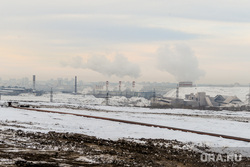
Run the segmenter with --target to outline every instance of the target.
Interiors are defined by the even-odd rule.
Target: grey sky
[[[195,74],[194,69],[198,70],[197,77],[193,76],[183,77],[183,80],[194,80],[198,83],[232,83],[236,82],[245,83],[249,82],[247,73],[250,69],[250,52],[249,48],[250,42],[250,2],[246,0],[227,0],[209,1],[191,0],[187,1],[179,0],[172,1],[168,0],[125,0],[109,0],[105,1],[101,0],[84,1],[80,0],[22,0],[0,0],[0,55],[1,59],[0,66],[0,78],[29,77],[34,74],[43,79],[49,79],[55,77],[68,77],[76,75],[94,81],[108,80],[112,81],[123,80],[133,80],[144,81],[175,82],[181,80],[182,76],[175,72],[187,72]],[[181,51],[175,51],[182,54],[180,62],[172,61],[177,57],[172,57],[170,52],[159,55],[160,49],[175,46],[184,46],[192,52],[192,59],[187,58],[191,55]],[[76,57],[80,58],[84,67],[75,69],[73,65],[62,66],[62,62],[72,62]],[[169,67],[162,68],[163,64]],[[161,61],[161,68],[158,67]],[[122,59],[126,63],[121,63]]]

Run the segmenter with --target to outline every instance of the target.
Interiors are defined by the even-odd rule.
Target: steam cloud
[[[116,55],[114,59],[114,61],[111,61],[104,56],[92,56],[91,59],[90,57],[86,63],[83,63],[82,57],[78,56],[73,58],[70,62],[66,63],[62,63],[62,65],[66,66],[70,66],[74,68],[77,68],[90,69],[97,72],[101,73],[101,74],[110,76],[114,75],[120,77],[129,76],[135,78],[139,77],[140,75],[140,70],[139,66],[129,61],[125,56],[121,55]]]
[[[166,71],[175,76],[176,80],[179,81],[195,81],[199,79],[200,77],[205,75],[205,73],[203,70],[199,69],[197,57],[196,58],[193,52],[187,45],[177,45],[165,46],[163,47],[158,49],[157,53],[158,59],[158,66],[160,70]]]

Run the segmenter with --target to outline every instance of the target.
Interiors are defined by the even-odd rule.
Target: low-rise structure
[[[196,108],[211,108],[218,107],[216,108],[224,107],[239,106],[243,104],[243,103],[238,97],[234,96],[230,96],[218,95],[214,97],[212,97],[208,95],[207,96],[205,92],[199,92],[195,94],[193,93],[185,95],[185,99],[174,98],[168,97],[158,97],[153,100],[151,104],[153,105],[151,106],[168,107],[173,107]]]
[[[236,96],[230,96],[218,95],[214,97],[211,97],[204,92],[198,92],[198,93],[194,95],[193,93],[186,95],[185,98],[186,100],[195,101],[197,102],[197,106],[212,107],[216,107],[232,105],[237,105],[242,104],[242,101]]]

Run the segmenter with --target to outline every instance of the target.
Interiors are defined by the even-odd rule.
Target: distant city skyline
[[[97,0],[93,1],[71,0],[49,0],[25,0],[21,1],[14,0],[1,2],[0,11],[0,79],[5,80],[12,78],[26,78],[32,79],[32,75],[36,75],[38,80],[44,81],[54,78],[73,78],[77,75],[80,80],[88,82],[108,81],[113,82],[123,81],[150,82],[165,82],[176,83],[180,81],[192,81],[198,84],[231,84],[238,83],[246,85],[250,82],[248,73],[250,69],[250,14],[249,10],[250,2],[243,0],[234,1],[230,0],[204,1],[195,0],[185,1],[177,0],[173,1],[167,0],[163,1],[139,0],[135,1],[129,0],[124,1],[110,0],[105,1]]]
[[[182,82],[170,82],[164,81],[166,82],[145,81],[139,81],[135,80],[131,81],[126,80],[112,81],[107,80],[93,81],[86,81],[76,76],[69,78],[52,78],[45,80],[37,79],[37,75],[35,80],[37,84],[48,84],[53,82],[55,84],[70,85],[74,86],[75,82],[75,77],[77,77],[77,80],[78,84],[82,85],[91,84],[95,84],[99,86],[101,85],[105,86],[107,81],[110,82],[108,83],[114,85],[119,85],[120,81],[122,83],[120,84],[132,85],[133,82],[135,82],[135,85],[142,84],[155,84],[159,85],[160,84],[166,85],[171,85],[171,87],[175,87]],[[32,88],[33,86],[33,78],[23,77],[25,78],[14,78],[4,79],[0,78],[0,86],[19,86],[29,88],[29,87]],[[216,84],[206,83],[201,84],[194,82],[192,82],[193,86],[205,86],[203,85],[210,86],[242,86],[246,87],[245,86],[249,87],[250,85],[250,83],[243,84],[241,83],[236,82],[234,83]]]

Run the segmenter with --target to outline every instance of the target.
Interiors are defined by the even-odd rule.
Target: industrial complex
[[[202,109],[202,108],[206,109],[213,108],[223,108],[230,107],[234,106],[239,107],[245,104],[236,96],[230,96],[218,95],[214,97],[211,97],[204,92],[199,92],[195,94],[191,93],[186,95],[185,99],[174,98],[166,97],[158,97],[152,100],[153,106],[178,107],[191,108],[197,108]]]
[[[68,93],[74,95],[91,95],[97,98],[103,98],[107,100],[113,97],[123,97],[128,98],[137,97],[146,99],[151,101],[151,107],[182,108],[188,108],[211,109],[223,109],[232,107],[237,108],[241,108],[245,106],[250,106],[250,89],[247,95],[247,101],[243,102],[241,99],[234,95],[228,95],[219,94],[212,96],[202,91],[185,94],[185,97],[179,98],[179,92],[181,88],[191,88],[196,86],[191,82],[187,81],[183,82],[179,82],[174,89],[172,84],[170,88],[168,85],[150,85],[146,83],[140,85],[140,88],[136,89],[136,85],[135,81],[131,82],[124,82],[120,81],[116,83],[110,83],[109,81],[89,84],[84,86],[81,80],[80,83],[76,75],[73,80],[65,84],[63,80],[59,79],[52,84],[47,84],[47,88],[43,89],[40,84],[37,86],[36,75],[32,75],[32,82],[28,88],[16,86],[0,86],[0,97],[5,95],[10,96],[16,96],[25,93],[31,93],[37,96],[41,96],[45,93],[50,93],[50,102],[53,102],[53,93],[59,92],[64,93]],[[167,97],[163,95],[170,90],[175,90],[175,97]],[[88,91],[83,92],[83,87],[89,87]]]

